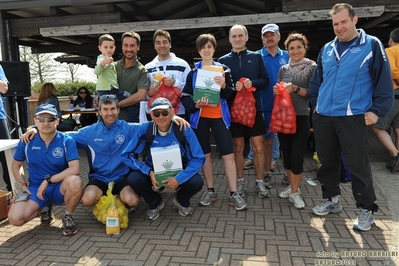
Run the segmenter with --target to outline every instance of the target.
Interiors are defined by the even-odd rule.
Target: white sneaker
[[[372,224],[374,224],[374,216],[373,212],[367,209],[361,209],[361,211],[359,215],[354,222],[353,228],[354,230],[363,231],[369,231],[371,228]]]
[[[270,193],[268,189],[266,187],[263,181],[261,182],[256,182],[255,188],[259,198],[268,198],[270,197]]]
[[[291,194],[289,198],[289,201],[293,203],[295,208],[299,209],[303,209],[305,208],[305,204],[302,197],[299,192],[298,192]]]
[[[279,197],[282,198],[289,198],[291,195],[291,185],[287,185],[289,186],[281,192],[279,193]],[[301,194],[300,188],[299,187],[297,192],[300,194]]]
[[[325,199],[322,203],[314,207],[313,208],[311,212],[314,214],[321,216],[328,215],[326,214],[333,213],[339,213],[343,211],[342,206],[339,200],[338,201],[337,203],[334,203],[329,200],[330,199]]]
[[[245,195],[245,183],[244,179],[240,179],[242,180],[237,180],[237,193],[242,197],[246,196]]]
[[[289,198],[291,194],[291,185],[288,185],[283,191],[279,193],[279,197],[282,198]]]

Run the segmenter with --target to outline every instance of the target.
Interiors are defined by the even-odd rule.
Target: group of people
[[[303,170],[303,159],[310,127],[310,114],[309,99],[313,112],[312,119],[317,151],[321,164],[317,176],[322,188],[324,201],[312,209],[312,214],[321,215],[341,212],[338,161],[343,154],[352,177],[352,189],[357,206],[361,211],[353,226],[355,230],[368,231],[375,220],[373,213],[378,210],[372,181],[370,164],[367,155],[367,125],[372,125],[389,113],[394,99],[392,80],[398,82],[398,76],[394,76],[380,40],[356,28],[357,17],[350,4],[337,4],[331,9],[332,24],[336,38],[323,47],[316,62],[306,58],[308,43],[306,36],[300,33],[290,33],[284,43],[286,51],[279,48],[280,32],[277,24],[267,24],[260,30],[264,48],[256,52],[250,51],[245,47],[249,37],[245,25],[233,25],[228,32],[232,50],[215,62],[213,58],[217,45],[215,37],[210,34],[201,34],[196,41],[196,48],[202,59],[191,70],[187,63],[171,52],[171,38],[169,32],[158,29],[154,34],[154,47],[158,55],[153,61],[144,66],[137,60],[137,53],[140,48],[140,36],[132,31],[122,34],[123,58],[115,63],[111,58],[116,46],[111,36],[100,37],[99,48],[102,53],[97,62],[96,72],[101,78],[102,85],[113,79],[109,84],[101,87],[99,106],[100,122],[65,135],[56,130],[60,116],[54,105],[47,103],[38,106],[35,116],[35,128],[23,137],[17,148],[12,170],[16,180],[20,183],[30,199],[12,204],[8,217],[12,224],[20,225],[33,218],[41,211],[41,225],[50,225],[53,219],[50,206],[65,201],[64,235],[73,235],[77,230],[71,214],[79,201],[85,206],[92,206],[105,194],[109,182],[115,182],[113,193],[118,194],[123,202],[130,207],[136,206],[141,196],[150,207],[145,217],[151,220],[157,219],[164,204],[160,193],[164,188],[176,190],[175,203],[181,216],[191,215],[190,199],[201,190],[204,182],[199,173],[202,169],[206,187],[199,200],[199,205],[206,206],[217,200],[213,175],[209,131],[213,134],[221,156],[230,193],[228,203],[239,211],[248,208],[245,200],[246,184],[243,178],[245,137],[250,137],[256,176],[255,187],[258,198],[270,198],[272,149],[275,134],[269,130],[274,97],[278,92],[275,84],[282,81],[295,109],[297,126],[295,134],[277,133],[289,186],[278,194],[290,200],[295,208],[303,209],[305,204],[301,195],[300,186]],[[179,144],[183,167],[181,172],[159,183],[155,177],[151,153],[142,153],[148,148],[167,147]],[[250,127],[229,120],[231,103],[237,92],[255,87],[252,93],[255,100],[256,113],[254,126]],[[139,103],[157,92],[162,85],[153,78],[158,72],[165,77],[162,82],[168,87],[178,87],[182,92],[181,105],[176,115],[169,99],[160,97],[154,100],[148,110],[153,122],[139,123]],[[216,106],[204,97],[193,101],[199,69],[206,69],[210,66],[219,67],[224,75],[215,75],[213,82],[220,87],[220,98]],[[90,169],[89,182],[84,189],[79,175],[79,159],[72,141],[87,152]],[[22,166],[24,160],[28,161],[29,187],[25,181]],[[390,45],[397,47],[398,29],[391,36]],[[53,164],[39,164],[43,157]],[[396,154],[391,167],[397,169]],[[191,129],[185,122],[180,115],[190,121]]]

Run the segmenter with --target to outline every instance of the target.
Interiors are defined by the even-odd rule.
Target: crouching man
[[[17,147],[12,164],[12,171],[16,181],[20,183],[23,189],[17,193],[16,203],[12,204],[8,216],[9,222],[13,225],[20,226],[38,216],[39,210],[52,204],[65,204],[65,213],[62,218],[64,235],[73,235],[78,231],[71,214],[75,209],[82,195],[83,189],[82,181],[79,175],[79,157],[75,142],[71,137],[57,131],[57,127],[59,120],[55,106],[51,104],[43,104],[37,107],[35,115],[35,124],[39,132],[28,144],[20,141]],[[26,160],[29,174],[28,185],[24,178],[23,162]],[[54,217],[47,217],[47,213],[43,213],[41,219],[52,221]],[[41,224],[48,224],[46,220]]]
[[[158,191],[163,184],[166,189],[172,189],[176,190],[176,194],[174,202],[178,207],[178,213],[182,216],[187,216],[192,215],[193,211],[190,205],[190,200],[196,193],[200,191],[203,185],[202,177],[198,173],[202,168],[205,158],[196,136],[191,128],[181,131],[177,127],[172,121],[174,113],[171,103],[165,98],[157,98],[152,104],[150,111],[153,122],[148,122],[141,125],[138,129],[136,135],[132,139],[122,154],[122,161],[133,170],[128,177],[128,182],[132,189],[142,196],[149,206],[149,210],[146,215],[146,219],[155,220],[160,216],[159,211],[165,206],[161,196]],[[153,156],[150,154],[144,158],[143,162],[137,159],[139,154],[147,148],[169,147],[175,144],[179,145],[182,164],[182,170],[177,174],[163,180],[161,185],[156,179],[154,171]]]

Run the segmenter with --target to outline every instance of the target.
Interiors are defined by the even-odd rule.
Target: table
[[[0,139],[0,151],[4,151],[5,153],[6,160],[10,178],[10,181],[14,195],[15,195],[15,188],[16,190],[15,183],[15,179],[12,172],[12,163],[17,144],[19,143],[19,139]]]

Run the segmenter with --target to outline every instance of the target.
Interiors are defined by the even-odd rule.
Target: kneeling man
[[[160,194],[158,191],[163,184],[167,188],[176,190],[176,194],[174,202],[178,207],[178,211],[181,216],[187,216],[191,215],[193,211],[190,205],[190,200],[196,193],[200,191],[203,185],[202,177],[198,173],[202,168],[205,158],[196,136],[191,128],[180,131],[172,121],[174,113],[171,103],[165,98],[157,98],[152,104],[150,112],[153,122],[148,122],[141,125],[138,129],[135,136],[130,142],[122,154],[122,161],[133,170],[128,177],[128,182],[132,189],[142,196],[149,206],[146,218],[152,220],[156,220],[159,216],[159,211],[164,207],[164,203]],[[145,157],[143,162],[137,159],[139,154],[143,152],[146,147],[152,148],[167,147],[177,144],[179,146],[182,165],[182,170],[175,175],[165,179],[160,185],[156,179],[154,169],[154,163],[151,154]]]
[[[79,175],[80,170],[79,165],[79,157],[75,141],[70,137],[56,130],[59,120],[55,106],[51,104],[42,104],[37,109],[35,115],[35,124],[39,132],[28,144],[20,141],[17,147],[12,164],[12,169],[16,182],[20,182],[25,197],[19,196],[14,204],[12,204],[8,215],[9,222],[13,225],[20,226],[38,216],[38,213],[42,208],[52,204],[65,204],[65,213],[62,219],[63,223],[63,235],[73,235],[77,232],[77,228],[74,222],[71,214],[75,209],[82,195],[83,190],[82,181]],[[26,160],[29,174],[28,185],[24,178],[23,162]]]

